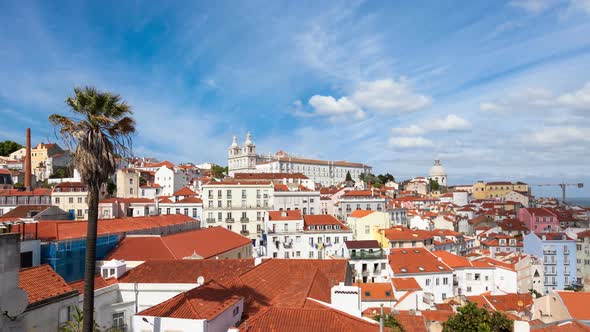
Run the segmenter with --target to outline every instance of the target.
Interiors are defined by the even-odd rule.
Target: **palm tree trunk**
[[[94,285],[95,275],[96,253],[97,231],[98,212],[99,192],[99,186],[95,185],[89,185],[88,206],[88,220],[86,246],[85,266],[83,308],[83,332],[94,332]]]

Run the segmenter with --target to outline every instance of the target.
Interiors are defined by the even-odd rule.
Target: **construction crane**
[[[547,186],[558,186],[561,188],[562,192],[562,204],[565,205],[566,203],[566,187],[571,186],[575,186],[578,188],[583,188],[585,184],[581,183],[569,183],[561,182],[563,183],[555,184],[537,184],[535,185],[540,187]]]

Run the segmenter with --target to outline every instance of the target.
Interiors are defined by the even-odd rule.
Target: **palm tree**
[[[131,148],[131,136],[135,131],[135,124],[130,107],[119,95],[98,91],[94,87],[74,88],[75,95],[66,99],[66,103],[74,114],[73,118],[53,113],[48,120],[58,128],[67,147],[75,147],[74,160],[82,181],[88,188],[88,217],[85,262],[83,316],[83,331],[88,332],[93,331],[94,287],[99,193],[100,188],[116,170],[116,156],[128,156]]]

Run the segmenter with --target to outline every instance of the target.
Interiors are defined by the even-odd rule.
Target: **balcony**
[[[288,242],[283,242],[283,245],[285,249],[292,249],[293,247],[293,241],[286,241]]]
[[[208,218],[206,219],[207,223],[215,223],[216,219],[214,218]]]
[[[545,261],[544,259],[544,265],[555,265],[558,263],[554,260],[549,260]]]
[[[555,272],[549,271],[545,271],[544,274],[547,275],[557,275],[557,273]]]
[[[218,207],[213,206],[209,206],[204,209],[207,211],[217,211],[221,210],[225,211],[244,210],[263,210],[262,205],[258,205],[255,204],[251,205],[244,205],[246,206],[239,205],[233,206],[235,205],[229,206],[216,206]],[[272,206],[269,205],[265,210],[269,208],[272,209]]]
[[[233,218],[227,218],[224,220],[228,223],[232,223],[236,220]]]
[[[369,252],[364,250],[360,250],[362,251],[360,252],[351,253],[350,259],[352,260],[371,259],[382,259],[386,258],[382,251]]]
[[[249,234],[250,234],[248,230],[244,230],[240,231],[240,234],[244,236],[249,236]]]
[[[241,217],[240,222],[245,223],[249,222],[249,218],[245,217],[247,218],[242,218]]]
[[[570,265],[569,259],[570,258],[564,260],[564,265]]]
[[[369,270],[364,270],[363,269],[362,274],[363,277],[367,277],[371,274]]]
[[[556,250],[554,249],[545,249],[544,251],[543,249],[543,254],[546,255],[554,255],[556,254]]]

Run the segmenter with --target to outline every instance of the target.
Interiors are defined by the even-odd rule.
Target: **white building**
[[[433,254],[440,258],[442,262],[453,269],[453,280],[454,290],[453,292],[455,296],[463,295],[467,296],[478,295],[489,292],[493,295],[499,295],[517,292],[517,274],[515,270],[504,263],[487,258],[483,259],[470,261],[469,259],[444,251],[434,251]]]
[[[272,155],[257,154],[255,145],[249,132],[242,147],[238,143],[237,137],[234,136],[233,141],[228,150],[228,161],[229,177],[237,173],[267,172],[270,173],[302,173],[311,179],[316,183],[326,186],[335,185],[344,182],[349,172],[353,180],[360,181],[359,174],[367,174],[371,172],[372,167],[359,163],[355,163],[344,161],[332,161],[320,160],[297,157],[289,155],[282,151]]]
[[[447,186],[447,175],[446,171],[442,165],[441,166],[440,160],[435,160],[434,166],[431,168],[429,174],[428,179],[431,180],[437,181],[440,186],[445,187]]]
[[[265,248],[266,252],[261,253],[266,257],[281,258],[316,258],[320,259],[342,254],[344,241],[352,238],[352,231],[338,220],[329,215],[302,215],[300,210],[281,211],[269,211],[265,227],[267,242]]]
[[[370,283],[378,283],[389,282],[389,276],[387,267],[388,263],[386,252],[382,249],[377,240],[364,240],[362,241],[355,240],[351,241],[345,241],[343,249],[343,257],[349,260],[349,265],[351,266],[353,275],[353,282]]]
[[[155,183],[161,186],[161,195],[166,196],[172,196],[174,192],[175,192],[189,184],[194,175],[185,169],[179,168],[170,168],[166,166],[162,166],[156,171],[155,176]]]
[[[257,246],[262,237],[265,213],[269,210],[273,210],[274,204],[274,187],[271,181],[253,181],[241,183],[234,181],[226,181],[222,182],[210,182],[203,186],[202,196],[204,207],[203,215],[206,222],[201,225],[206,228],[206,225],[217,226],[221,226],[257,241],[255,245]]]
[[[390,249],[389,260],[390,275],[395,278],[400,277],[413,277],[424,291],[423,298],[417,300],[431,306],[437,303],[441,303],[447,298],[454,296],[453,283],[453,269],[446,264],[430,251],[425,248],[398,248]]]
[[[320,214],[320,191],[310,190],[305,186],[290,187],[284,184],[274,185],[274,208],[278,210],[301,210],[303,215],[310,214]]]
[[[382,212],[386,210],[387,198],[376,191],[372,190],[350,190],[339,197],[337,216],[343,220],[346,220],[351,213],[356,210],[365,210]]]

